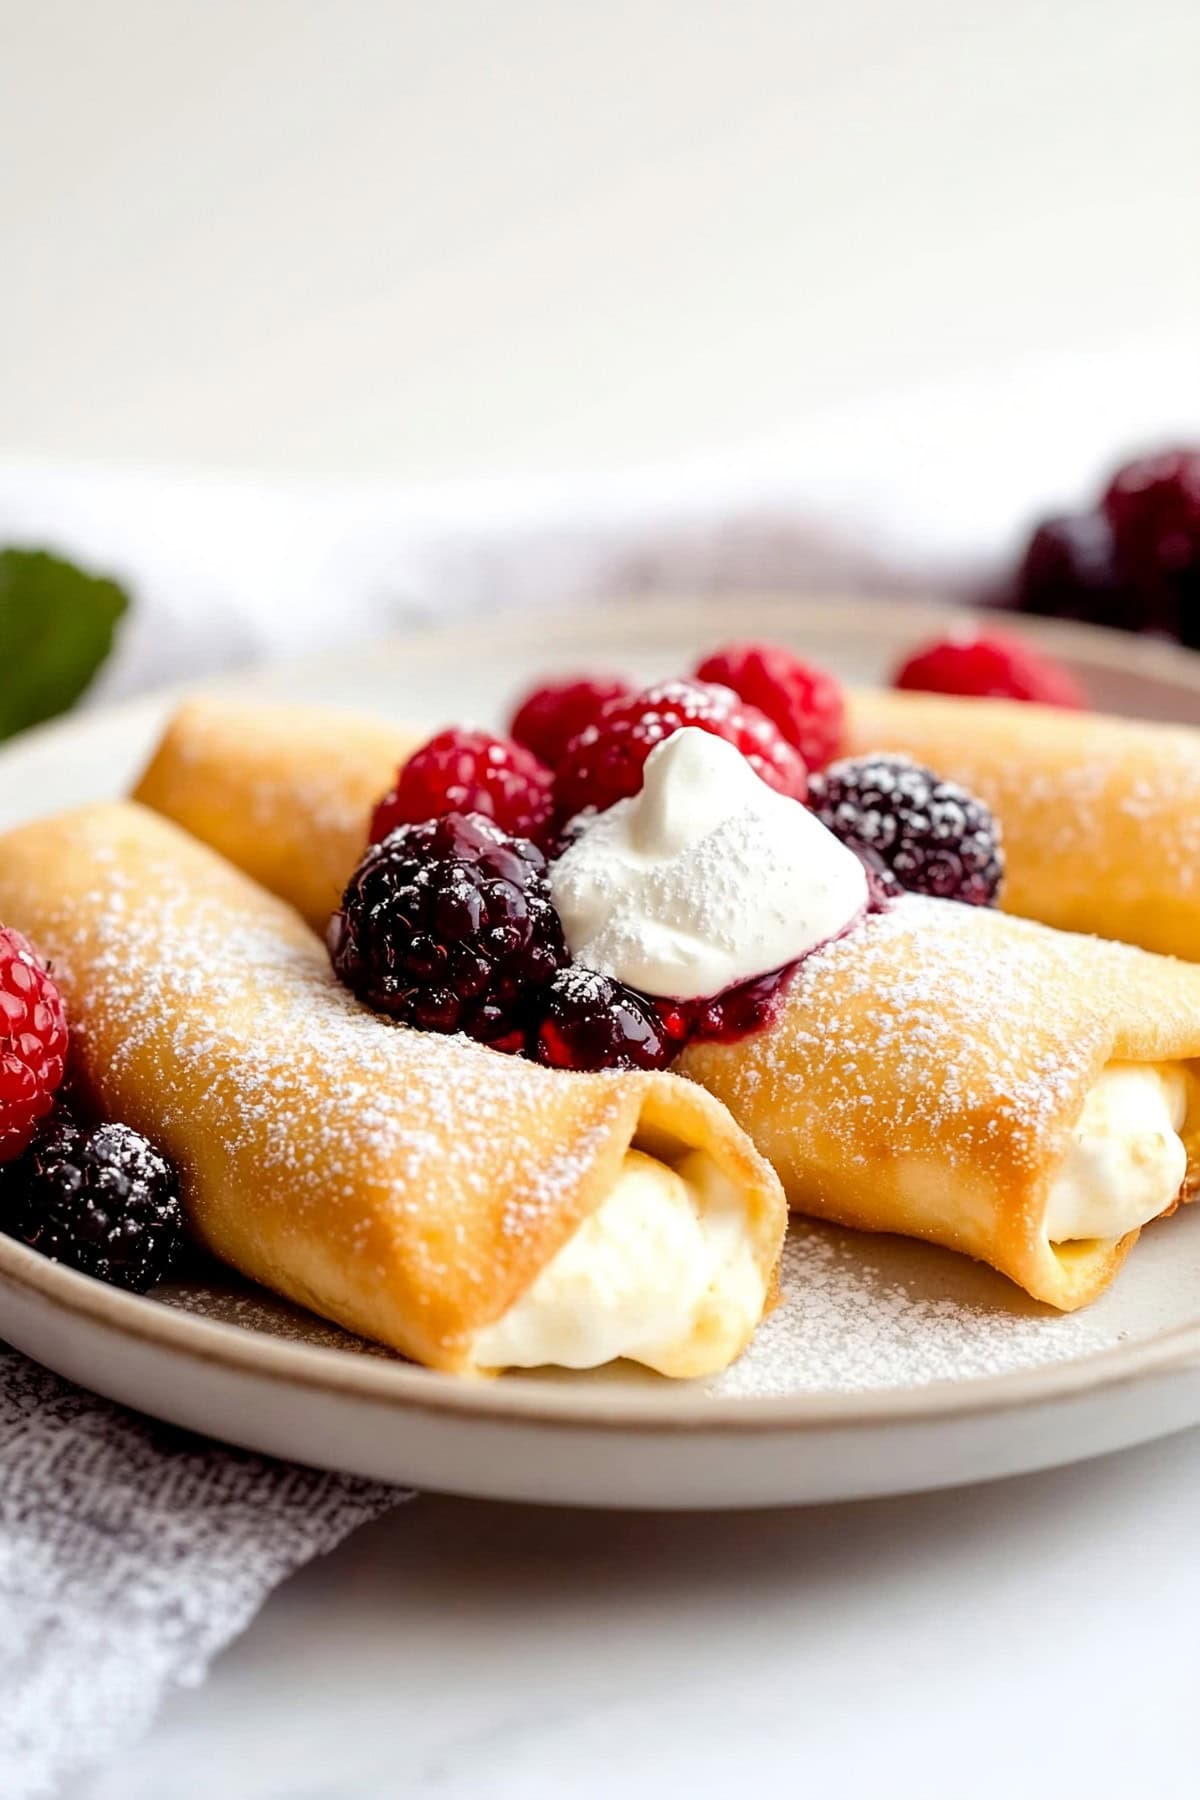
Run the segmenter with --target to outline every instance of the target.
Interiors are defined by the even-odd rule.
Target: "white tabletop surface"
[[[1012,1797],[1193,1800],[1196,1790],[1194,1623],[1200,1606],[1200,1561],[1192,1548],[1200,1474],[1200,1432],[1118,1457],[971,1490],[813,1510],[717,1516],[572,1513],[424,1497],[384,1519],[282,1589],[201,1690],[171,1702],[149,1743],[100,1780],[78,1786],[74,1800],[614,1800],[776,1793],[832,1800],[1008,1800]]]
[[[1195,231],[1200,13],[1193,0],[905,0],[843,0],[837,7],[661,0],[590,7],[526,0],[297,6],[293,0],[110,0],[102,7],[0,0],[0,456],[281,472],[433,477],[623,466],[775,441],[879,391],[935,382],[962,402],[964,455],[989,437],[969,398],[980,370],[1015,370],[1035,394],[1041,360],[1083,356],[1072,393],[1103,402],[1112,352],[1188,342],[1200,313],[1200,234]],[[771,1792],[899,1799],[1195,1794],[1194,1646],[1200,1562],[1193,1550],[1200,1440],[1196,1433],[1106,1462],[963,1493],[768,1516],[630,1518],[538,1512],[422,1497],[285,1586],[199,1691],[179,1697],[128,1762],[78,1786],[68,1800],[471,1800]],[[1156,394],[1127,429],[1166,421]],[[864,454],[886,476],[889,454],[867,434]]]

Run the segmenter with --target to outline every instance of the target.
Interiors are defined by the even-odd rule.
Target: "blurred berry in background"
[[[1200,447],[1165,450],[1128,463],[1116,472],[1093,510],[1045,520],[1034,532],[1016,576],[1014,602],[1024,611],[1159,635],[1200,649]]]

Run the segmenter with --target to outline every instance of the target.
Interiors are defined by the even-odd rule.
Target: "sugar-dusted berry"
[[[52,976],[22,933],[0,926],[0,1163],[18,1156],[29,1143],[38,1121],[48,1114],[65,1070],[68,1036],[62,1000]]]
[[[147,1139],[121,1123],[106,1123],[90,1128],[59,1114],[39,1129],[29,1150],[5,1170],[0,1188],[0,1228],[49,1257],[112,1285],[143,1292],[169,1272],[182,1238],[183,1219],[176,1177],[172,1167]]]
[[[645,760],[656,746],[686,726],[705,730],[733,744],[765,783],[801,801],[807,791],[807,774],[803,759],[768,718],[724,686],[692,680],[674,680],[654,685],[638,694],[609,703],[598,720],[573,741],[557,773],[556,794],[560,816],[568,818],[590,806],[601,812],[640,789]]]
[[[768,717],[800,755],[810,771],[825,765],[838,754],[842,743],[846,707],[841,685],[833,675],[780,646],[754,642],[730,644],[704,658],[695,671],[699,680],[723,684]]]
[[[618,676],[594,675],[564,678],[540,684],[524,696],[515,709],[510,729],[512,738],[552,769],[557,767],[571,741],[597,720],[606,705],[632,693],[631,685]]]
[[[988,808],[967,790],[902,756],[879,755],[843,760],[813,778],[809,804],[829,830],[863,857],[884,883],[895,883],[895,888],[978,905],[995,905],[1003,879],[1003,856],[998,826]]]
[[[370,830],[371,841],[376,843],[401,824],[418,823],[453,812],[474,813],[493,820],[503,831],[540,841],[549,827],[553,812],[553,777],[551,771],[521,745],[482,731],[451,729],[438,734],[417,750],[398,772],[394,786],[375,808]]]
[[[656,1069],[665,1067],[683,1045],[671,1038],[651,1000],[609,977],[577,965],[562,970],[541,995],[541,1015],[533,1048],[535,1059],[550,1067],[580,1071],[608,1069]]]
[[[333,968],[341,980],[373,1008],[422,1029],[443,1033],[461,1032],[510,1053],[523,1050],[536,995],[568,960],[560,922],[549,896],[543,855],[531,841],[512,836],[481,815],[451,813],[437,819],[400,827],[367,851],[346,888],[341,909],[331,920],[328,941]]]

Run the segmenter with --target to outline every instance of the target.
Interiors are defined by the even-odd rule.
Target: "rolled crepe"
[[[396,772],[421,740],[421,735],[381,720],[332,709],[211,698],[187,702],[175,713],[133,796],[183,826],[292,905],[322,931],[367,841],[371,811]]]
[[[697,1044],[677,1066],[722,1100],[777,1169],[794,1209],[846,1225],[928,1239],[983,1260],[1008,1275],[1035,1298],[1067,1311],[1088,1303],[1111,1282],[1138,1231],[1055,1242],[1053,1221],[1080,1186],[1085,1205],[1107,1191],[1117,1208],[1138,1195],[1150,1161],[1178,1185],[1151,1205],[1159,1212],[1190,1196],[1200,1175],[1200,968],[965,905],[910,896],[802,964],[773,1023],[763,1032],[730,1044]],[[1127,1087],[1130,1065],[1178,1096],[1177,1140],[1154,1105],[1133,1136],[1111,1114],[1089,1123],[1117,1073]]]
[[[20,828],[0,838],[0,918],[25,930],[54,965],[72,1024],[73,1069],[97,1109],[146,1133],[178,1164],[189,1224],[200,1243],[247,1275],[338,1323],[435,1367],[454,1371],[543,1362],[589,1364],[627,1353],[670,1375],[703,1375],[725,1366],[747,1342],[769,1296],[787,1218],[779,1183],[716,1101],[673,1075],[565,1076],[469,1043],[397,1027],[372,1014],[335,983],[322,947],[294,912],[184,833],[139,805],[97,805]]]
[[[1145,1146],[1159,1128],[1169,1092],[1180,1106],[1184,1161],[1177,1190],[1142,1219],[1194,1191],[1200,1131],[1193,1060],[1200,1058],[1200,968],[1039,926],[993,912],[912,897],[805,964],[778,1019],[765,1034],[731,1045],[696,1045],[679,1067],[722,1099],[777,1169],[795,1209],[847,1224],[929,1239],[986,1260],[1043,1301],[1067,1309],[1085,1304],[1110,1282],[1138,1234],[1118,1222],[1127,1198],[1146,1186]],[[1133,865],[1123,871],[1120,835],[1097,824],[1098,843],[1083,834],[1075,844],[1079,869],[1051,847],[1047,895],[1058,895],[1067,923],[1083,924],[1080,908],[1103,906],[1102,887],[1130,893],[1139,878]],[[1060,736],[1065,769],[1084,719],[1038,708],[899,695],[895,717],[914,707],[934,719],[949,704],[957,721],[1008,717],[1014,761],[1023,757],[1021,796],[1040,791],[1034,764],[1041,720]],[[1112,732],[1135,748],[1112,753],[1113,787],[1134,814],[1136,746],[1153,740],[1150,814],[1165,817],[1169,758],[1160,746],[1176,738],[1192,755],[1192,735],[1100,720],[1089,725],[1100,753]],[[945,769],[942,742],[897,739],[867,722],[886,718],[892,696],[856,695],[852,747],[907,747]],[[1148,1097],[1127,1079],[1130,1067],[1164,1089],[1149,1121],[1121,1143],[1121,1110]],[[177,817],[175,764],[195,725],[185,717],[173,727],[159,791]],[[1082,1191],[1082,1215],[1102,1216],[1107,1193],[1112,1229],[1059,1228],[1071,1190]],[[1031,844],[1023,858],[1018,824],[1016,896],[1032,907],[1038,872]],[[284,792],[305,715],[296,713],[294,747],[274,736],[279,792]],[[246,775],[234,746],[222,774],[226,793],[236,797]],[[1060,817],[1068,837],[1080,827]]]
[[[967,786],[985,800],[1001,820],[1006,856],[1005,910],[1065,929],[1096,934],[1200,962],[1200,729],[1156,725],[1021,703],[862,689],[851,696],[845,754],[898,750]]]

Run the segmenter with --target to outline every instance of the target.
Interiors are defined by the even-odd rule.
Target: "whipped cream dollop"
[[[687,1000],[712,997],[739,983],[788,964],[845,930],[866,907],[869,887],[862,863],[807,808],[763,783],[733,744],[691,726],[678,731],[655,748],[645,763],[641,792],[610,807],[549,867],[550,889],[574,960],[650,995]]]
[[[1189,1155],[1179,1134],[1188,1114],[1190,1077],[1180,1064],[1138,1064],[1113,1062],[1104,1069],[1087,1095],[1069,1154],[1052,1188],[1046,1215],[1046,1234],[1052,1243],[1096,1238],[1116,1239],[1156,1218],[1177,1198],[1186,1174]]]
[[[768,1280],[756,1258],[743,1194],[704,1152],[692,1151],[675,1168],[637,1150],[629,1150],[613,1188],[504,1316],[476,1336],[473,1359],[483,1369],[553,1365],[572,1368],[594,1368],[624,1356],[667,1374],[685,1377],[715,1372],[744,1347],[763,1312]]]

